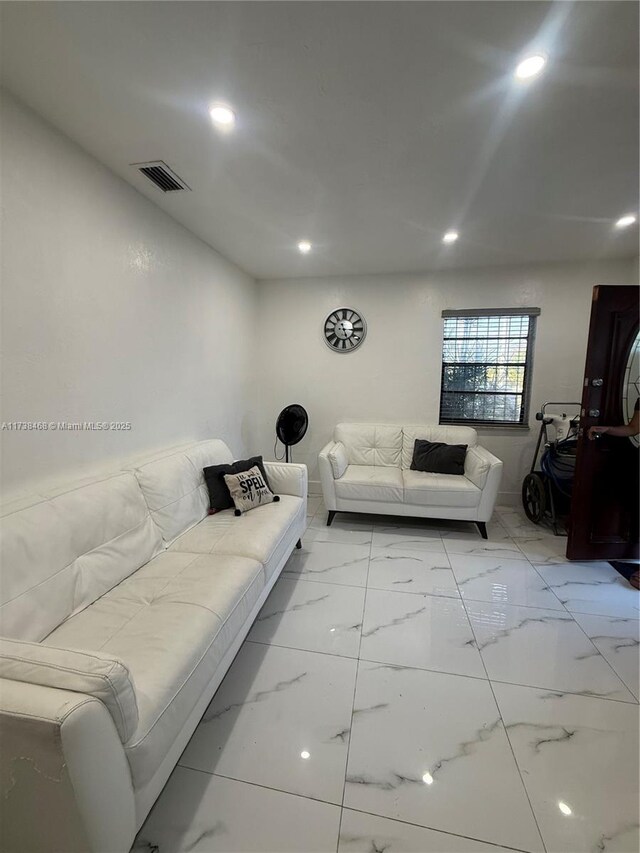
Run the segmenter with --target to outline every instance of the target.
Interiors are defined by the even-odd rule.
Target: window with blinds
[[[527,426],[535,325],[539,309],[502,310],[497,309],[489,311],[443,311],[444,322],[440,411],[440,423],[460,423],[482,425],[502,425]]]

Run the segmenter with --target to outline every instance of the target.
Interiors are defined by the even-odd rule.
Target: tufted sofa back
[[[475,429],[463,426],[437,425],[407,425],[402,427],[403,435],[402,460],[402,468],[406,470],[410,469],[414,448],[415,439],[426,440],[432,442],[442,442],[448,444],[465,444],[471,447],[477,446],[477,434]]]
[[[0,634],[10,638],[39,642],[68,617],[83,609],[134,572],[162,550],[162,541],[134,476],[129,473],[122,473],[49,497],[43,497],[6,514],[0,521]]]
[[[152,517],[159,529],[166,545],[171,544],[176,538],[202,520],[208,513],[209,497],[202,469],[213,465],[228,464],[233,461],[233,455],[225,443],[217,438],[195,443],[187,447],[135,467],[134,473]]]
[[[415,439],[419,439],[450,444],[465,444],[472,447],[477,445],[477,434],[474,429],[462,426],[426,425],[394,425],[359,423],[341,423],[336,426],[333,439],[342,443],[345,447],[349,464],[409,469],[412,461]]]
[[[130,465],[128,470],[84,480],[80,485],[66,487],[12,502],[0,514],[0,636],[39,643],[66,619],[91,604],[158,554],[174,539],[206,517],[209,500],[202,469],[210,465],[232,462],[233,457],[225,442],[215,439],[188,444],[156,455],[153,459]]]
[[[349,464],[388,467],[400,467],[402,448],[402,428],[397,425],[390,425],[347,423],[337,424],[333,438],[345,446]]]

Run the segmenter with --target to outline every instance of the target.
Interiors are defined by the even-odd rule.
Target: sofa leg
[[[296,548],[298,549],[301,549],[302,547],[302,540],[300,539],[299,538],[296,544]]]
[[[336,514],[336,511],[334,511],[328,510],[327,526],[331,526],[333,520]]]
[[[486,524],[485,522],[476,522],[476,524],[483,539],[488,539],[488,535],[487,531]]]

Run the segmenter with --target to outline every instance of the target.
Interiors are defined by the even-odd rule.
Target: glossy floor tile
[[[564,607],[560,601],[548,587],[545,581],[526,559],[509,559],[499,556],[483,556],[450,554],[449,558],[461,595],[464,599],[484,601],[499,604],[508,604],[560,610],[564,612]]]
[[[441,553],[433,551],[406,550],[382,548],[375,546],[371,549],[367,587],[392,591],[441,595],[458,598],[459,594],[458,587],[447,557]]]
[[[635,701],[623,683],[569,613],[552,610],[488,604],[472,601],[465,604],[489,679],[626,701]]]
[[[324,523],[317,526],[312,522],[305,532],[303,539],[304,544],[323,542],[337,543],[370,546],[372,538],[372,529],[362,526],[335,526],[327,527]]]
[[[486,678],[486,674],[475,643],[473,632],[461,601],[444,597],[367,589],[360,652],[361,659]]]
[[[535,525],[528,519],[523,511],[513,507],[498,508],[494,513],[494,519],[500,523],[506,530],[509,535],[513,537],[526,537],[538,535],[542,533],[549,535],[553,535],[553,530],[545,525]]]
[[[331,542],[312,542],[303,541],[303,548],[294,552],[283,570],[283,576],[296,575],[308,580],[365,587],[369,562],[370,546]]]
[[[640,618],[640,592],[632,588],[626,579],[605,562],[595,563],[575,563],[559,565],[536,565],[537,571],[545,580],[549,587],[569,611],[591,613],[595,615],[603,615]]]
[[[282,576],[275,586],[257,618],[247,639],[262,643],[358,658],[362,624],[365,590],[361,588],[319,583]]]
[[[538,534],[514,539],[517,545],[526,558],[533,564],[562,564],[568,562],[566,555],[567,541],[566,537],[556,536],[548,534]]]
[[[318,496],[311,496],[307,498],[307,515],[313,517],[317,512],[322,504],[322,497]]]
[[[344,808],[341,824],[338,853],[407,853],[506,853],[506,849],[490,844],[476,841],[460,836],[427,829],[410,824]]]
[[[640,621],[636,618],[626,618],[597,616],[575,613],[573,617],[636,698],[640,698]]]
[[[321,499],[310,501],[302,551],[295,550],[136,841],[135,853],[307,853],[474,853],[513,850],[529,853],[629,853],[638,849],[638,634],[640,595],[606,563],[570,564],[563,555],[567,540],[531,523],[517,507],[498,507],[485,541],[472,524],[338,513],[329,529]]]
[[[489,683],[483,680],[430,672],[364,663],[360,663],[355,701],[344,806],[490,842],[532,851],[543,850],[542,843]]]
[[[444,554],[444,547],[442,538],[438,529],[427,525],[406,523],[402,525],[385,525],[374,526],[372,543],[375,547],[388,549],[392,552],[396,550],[402,551],[404,550],[433,551]]]
[[[341,803],[357,661],[341,657],[245,642],[178,763],[184,766],[334,803]]]
[[[192,853],[305,853],[327,853],[335,850],[340,819],[340,807],[217,776],[177,767],[137,838],[131,853]]]
[[[588,851],[614,851],[618,853],[635,853],[640,847],[638,785],[638,706],[558,693],[541,692],[530,688],[496,684],[494,688],[499,707],[545,842],[549,853],[584,853]]]
[[[448,555],[465,554],[472,556],[485,556],[515,559],[522,559],[523,556],[518,546],[501,525],[493,523],[488,525],[488,539],[483,539],[477,530],[464,532],[452,531],[443,532],[443,543]]]

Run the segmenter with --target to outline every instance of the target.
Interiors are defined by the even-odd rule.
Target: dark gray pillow
[[[464,467],[467,449],[467,445],[450,445],[440,442],[430,442],[426,440],[416,439],[414,443],[414,451],[410,470],[443,474],[464,475]]]
[[[246,471],[256,466],[260,469],[267,488],[272,491],[265,469],[262,455],[245,460],[239,460],[230,464],[211,466],[203,469],[203,473],[209,494],[210,506],[209,513],[234,507],[234,503],[224,478],[225,474],[235,474]]]

